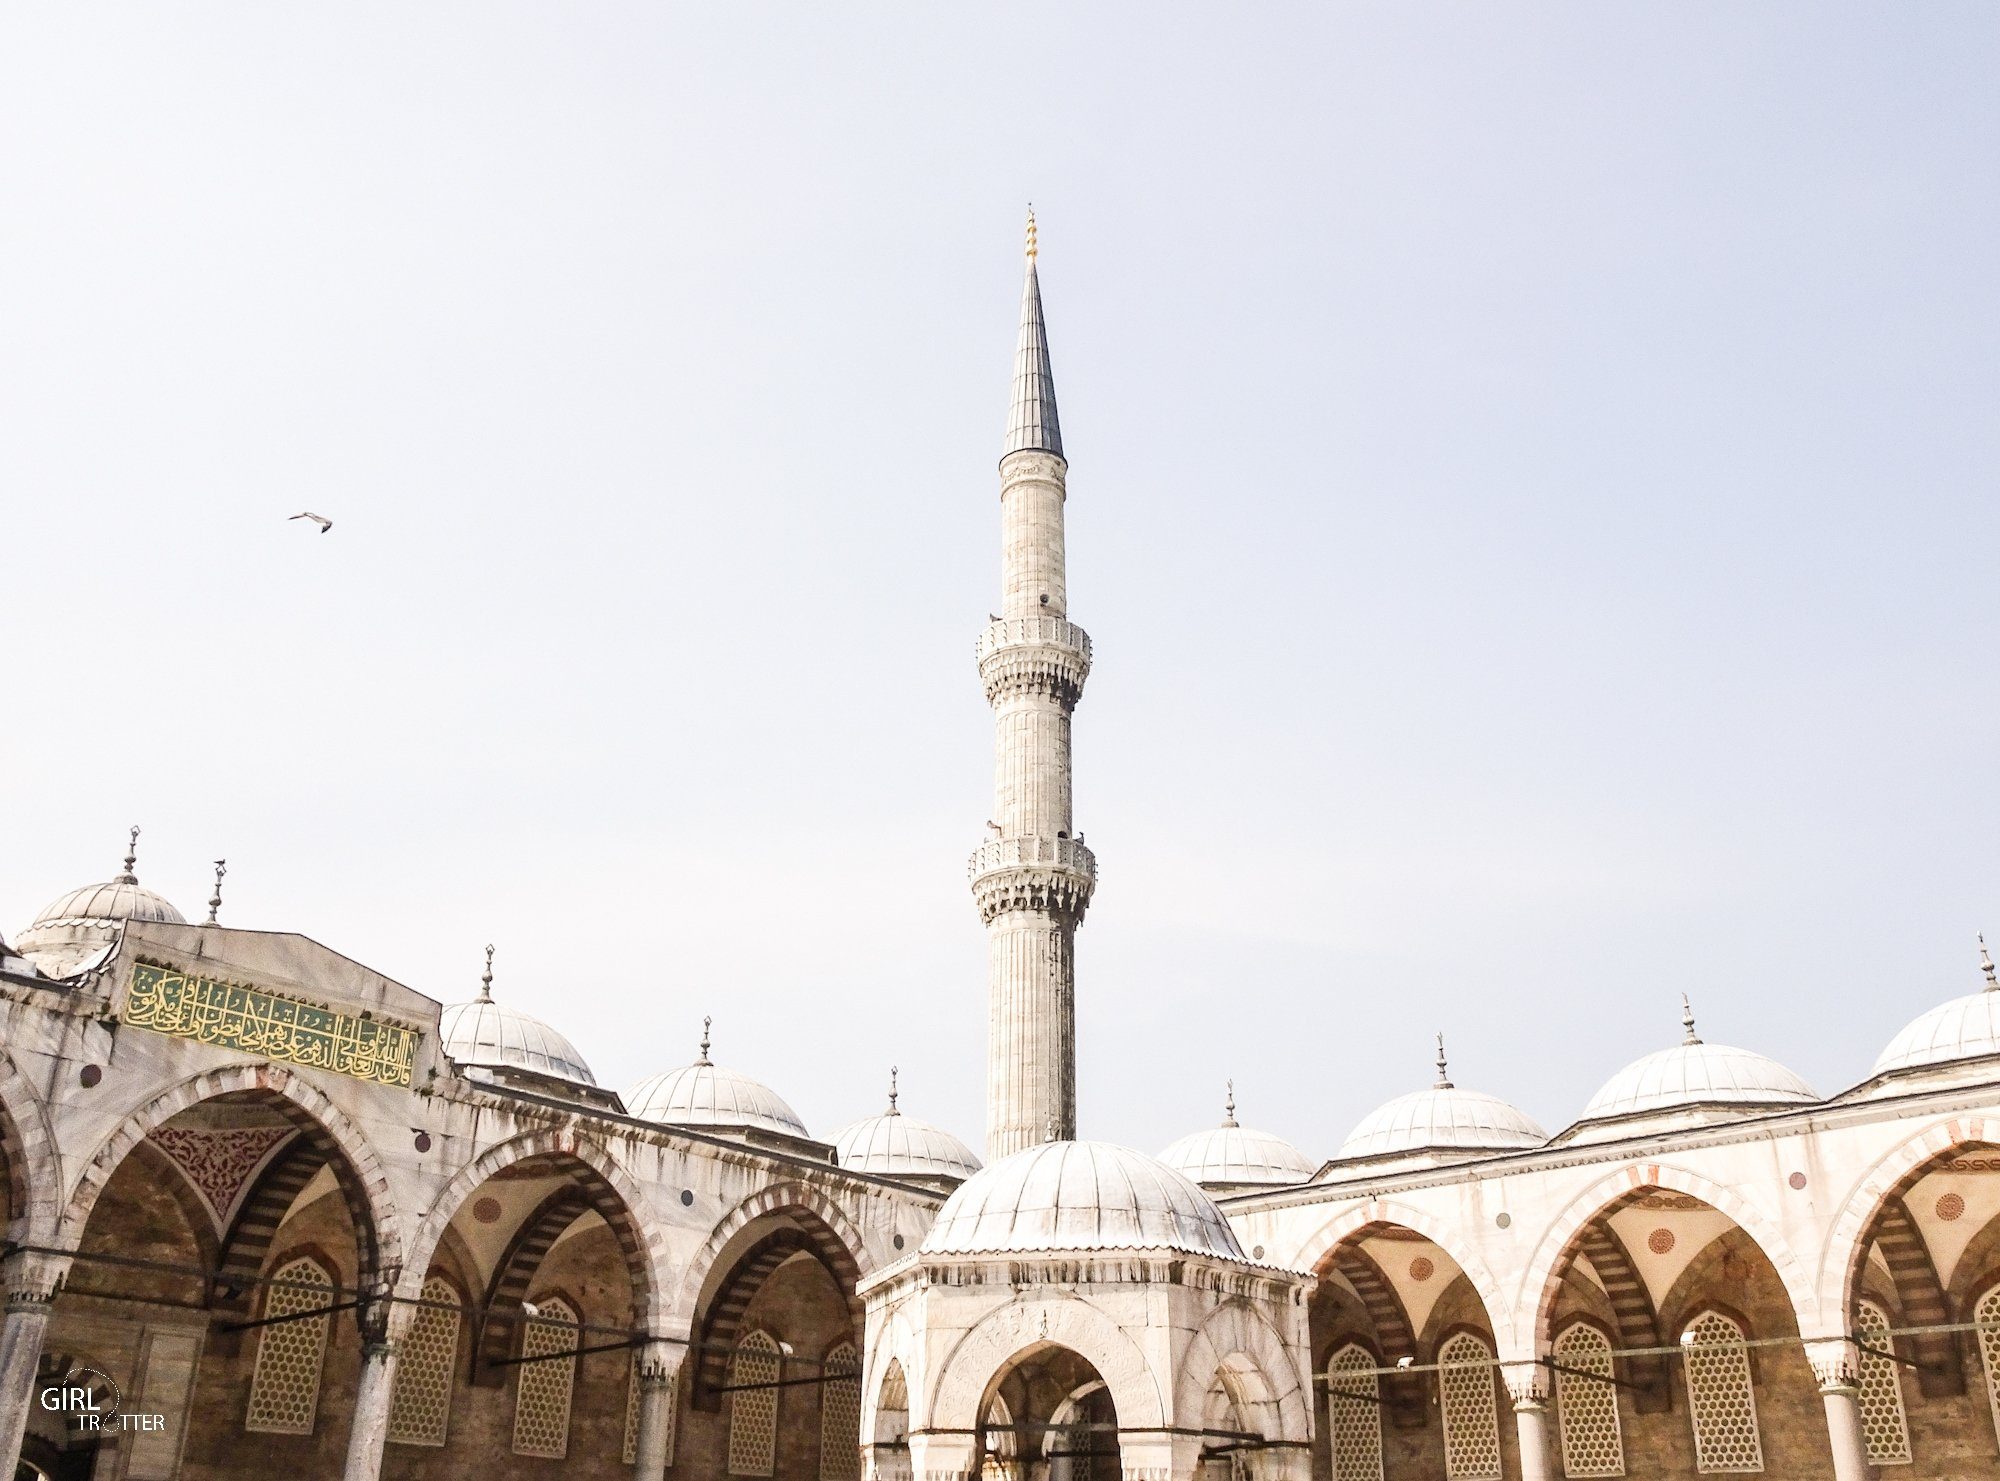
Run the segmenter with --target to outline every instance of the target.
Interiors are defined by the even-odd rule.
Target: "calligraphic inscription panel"
[[[189,974],[172,967],[142,961],[135,964],[121,1019],[134,1027],[259,1055],[270,1060],[318,1069],[388,1086],[410,1085],[419,1031],[402,1025],[354,1015],[239,985]]]

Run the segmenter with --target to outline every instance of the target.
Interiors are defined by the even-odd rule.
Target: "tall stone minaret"
[[[1090,638],[1067,619],[1064,524],[1066,470],[1036,268],[1036,226],[1029,212],[1026,273],[1009,424],[1001,464],[1002,582],[1000,615],[981,633],[978,668],[996,723],[995,797],[986,840],[969,864],[970,883],[989,937],[988,1159],[1075,1133],[1074,937],[1096,884],[1094,858],[1073,830],[1071,802],[1071,717],[1090,667]]]

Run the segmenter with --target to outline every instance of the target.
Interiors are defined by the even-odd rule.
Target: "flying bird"
[[[330,519],[308,511],[289,517],[291,520],[310,519],[319,525],[319,531],[322,535],[330,531],[333,523]]]

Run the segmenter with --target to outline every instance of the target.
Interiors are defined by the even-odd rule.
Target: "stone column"
[[[1530,1366],[1512,1366],[1502,1370],[1515,1412],[1522,1481],[1555,1481],[1559,1474],[1555,1466],[1550,1431],[1548,1370],[1539,1363]]]
[[[637,1481],[659,1481],[665,1475],[673,1423],[677,1372],[686,1349],[678,1344],[655,1339],[644,1343],[638,1351],[639,1411],[634,1475]]]
[[[975,1452],[972,1437],[963,1435],[931,1435],[913,1431],[908,1437],[908,1466],[915,1481],[978,1481],[982,1458]]]
[[[71,1257],[16,1250],[0,1266],[5,1288],[4,1316],[0,1316],[0,1475],[11,1477],[17,1467],[24,1433],[35,1399],[38,1364],[54,1297],[68,1271]]]
[[[386,1285],[359,1310],[363,1339],[363,1359],[357,1387],[342,1481],[378,1481],[393,1401],[396,1364],[400,1342],[415,1314],[415,1306],[389,1302]]]
[[[1859,1352],[1850,1341],[1808,1342],[1807,1354],[1819,1383],[1828,1429],[1835,1481],[1873,1481],[1876,1471],[1867,1458],[1858,1391]]]

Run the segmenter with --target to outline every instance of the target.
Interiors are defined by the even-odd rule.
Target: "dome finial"
[[[1226,1080],[1225,1118],[1222,1124],[1223,1128],[1233,1128],[1238,1126],[1235,1116],[1236,1105],[1234,1096],[1233,1079]]]
[[[1029,203],[1027,212],[1025,246],[1025,257],[1032,262],[1038,255],[1037,226],[1032,204]]]
[[[1435,1065],[1437,1073],[1433,1088],[1438,1089],[1451,1089],[1455,1087],[1448,1076],[1448,1069],[1443,1034],[1439,1032],[1436,1036],[1437,1046],[1437,1054]]]
[[[213,894],[208,902],[209,908],[206,925],[218,925],[218,915],[222,900],[222,884],[226,871],[226,859],[216,859],[214,863],[215,878]]]
[[[116,878],[114,882],[124,884],[137,884],[135,872],[137,839],[142,831],[138,825],[132,825],[129,831],[128,851],[123,860],[124,869]]]
[[[700,1051],[697,1063],[703,1065],[710,1065],[710,1050],[711,1046],[710,1033],[713,1018],[705,1015],[703,1022],[703,1034],[700,1044]]]
[[[890,1087],[889,1091],[887,1115],[896,1116],[900,1114],[897,1104],[899,1094],[898,1085],[898,1068],[892,1065],[890,1072]]]
[[[1985,992],[2000,991],[2000,975],[1996,975],[1996,966],[1989,953],[1982,933],[1979,933],[1978,939],[1982,971],[1985,979]]]
[[[1702,1042],[1695,1032],[1695,1020],[1687,993],[1682,993],[1683,1010],[1684,1045],[1696,1045]]]
[[[491,987],[493,979],[492,967],[495,951],[494,946],[490,943],[484,948],[485,956],[485,965],[481,980],[482,985],[479,997],[480,1002],[491,1002]]]

